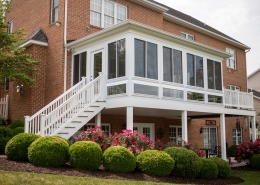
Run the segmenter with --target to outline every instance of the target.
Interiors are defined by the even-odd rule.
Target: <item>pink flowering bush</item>
[[[260,139],[257,139],[255,142],[249,141],[244,142],[240,145],[237,147],[237,157],[235,159],[239,161],[244,160],[250,160],[252,156],[256,154],[260,154]]]
[[[189,143],[185,141],[184,142],[184,146],[183,147],[193,151],[194,152],[199,156],[197,157],[205,157],[206,154],[205,153],[203,150],[199,150],[198,146],[193,146]]]

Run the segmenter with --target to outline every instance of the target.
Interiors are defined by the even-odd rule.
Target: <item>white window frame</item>
[[[194,41],[195,39],[194,35],[189,34],[184,32],[180,32],[180,36],[183,38]],[[190,37],[193,39],[188,38]]]
[[[13,21],[9,21],[8,24],[8,28],[7,32],[9,33],[13,33]]]
[[[108,0],[101,0],[101,12],[97,12],[97,11],[91,9],[91,6],[90,8],[90,12],[93,12],[101,14],[101,25],[95,25],[95,24],[91,22],[91,14],[90,17],[90,24],[96,26],[104,28],[106,28],[111,27],[109,26],[105,27],[105,16],[112,17],[114,21],[113,20],[113,25],[110,25],[112,26],[121,22],[124,21],[124,20],[119,18],[117,14],[118,14],[118,7],[123,8],[125,8],[125,18],[126,18],[125,20],[127,20],[127,7],[116,2]],[[114,13],[113,17],[112,15],[106,15],[105,12],[105,2],[112,3],[113,3],[114,6],[113,11],[114,9]],[[95,0],[91,0],[91,4],[93,1]]]
[[[143,134],[143,128],[145,127],[149,127],[150,129],[150,140],[156,141],[155,140],[155,127],[154,123],[133,123],[133,131],[135,126],[136,127],[138,128],[138,132],[139,134]]]
[[[101,128],[102,130],[102,126],[108,126],[109,129],[108,130],[104,130],[104,133],[109,135],[110,133],[111,135],[111,124],[107,123],[101,123]],[[91,127],[91,128],[94,127],[92,128],[96,127],[96,124],[95,123],[88,123],[84,126]]]
[[[182,127],[180,126],[169,126],[169,138],[171,142],[173,140],[174,141],[176,145],[182,145]],[[171,131],[170,133],[170,128],[175,128],[176,130],[176,137],[171,137],[170,135]],[[179,136],[179,132],[178,129],[181,129],[181,136]]]
[[[51,0],[51,23],[53,23],[57,21],[58,21],[58,13],[56,18],[55,16],[54,20],[53,18],[53,11],[57,9],[58,11],[59,12],[58,8],[59,10],[59,0],[58,1],[57,6],[54,7],[54,1],[56,0]]]
[[[236,51],[232,49],[228,48],[226,48],[226,52],[233,55],[233,56],[228,59],[226,59],[227,67],[232,69],[236,69],[237,65],[236,64]]]
[[[243,134],[242,134],[242,130],[240,127],[240,132],[237,132],[239,131],[235,128],[232,128],[232,141],[234,145],[237,145],[242,144],[242,140]],[[240,136],[237,134],[241,134]],[[235,142],[234,144],[234,140],[235,138]]]
[[[240,91],[240,87],[238,86],[228,84],[227,87],[227,89],[235,91]]]

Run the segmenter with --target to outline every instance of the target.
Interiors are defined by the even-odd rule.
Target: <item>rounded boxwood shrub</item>
[[[4,153],[5,147],[7,143],[12,137],[11,129],[7,127],[0,127],[0,150],[1,154],[3,151]]]
[[[69,146],[67,142],[63,139],[61,139],[55,136],[44,136],[46,137],[41,137],[36,140],[32,143],[28,149],[28,157],[29,161],[33,164],[45,166],[57,166],[65,164],[68,161],[69,157]]]
[[[99,168],[102,158],[102,151],[100,147],[97,143],[90,141],[79,141],[70,146],[69,150],[70,158],[70,164],[74,167],[89,170],[95,170]]]
[[[60,139],[61,139],[68,143],[69,147],[71,144],[71,142],[69,140],[64,138],[60,136],[52,136]]]
[[[17,134],[24,133],[24,127],[17,127],[11,130],[12,136],[16,136]]]
[[[231,145],[228,149],[228,156],[233,157],[237,157],[237,145]]]
[[[218,177],[221,178],[228,178],[230,177],[231,169],[229,165],[226,161],[221,158],[216,157],[212,157],[212,158],[207,159],[212,161],[217,165],[218,169]]]
[[[28,148],[31,144],[33,142],[41,136],[35,134],[29,133],[21,133],[11,138],[13,139],[9,140],[5,148],[5,153],[9,159],[11,159],[17,161],[27,161],[28,159]]]
[[[170,155],[163,151],[153,150],[147,150],[137,155],[136,160],[136,164],[137,166],[141,171],[150,175],[161,176],[166,176],[170,175],[174,167],[174,161],[171,157]]]
[[[174,168],[172,172],[173,175],[176,176],[190,178],[194,178],[199,174],[201,166],[201,161],[200,159],[195,152],[192,151],[185,148],[177,147],[170,147],[163,150],[167,153],[174,159],[175,163]]]
[[[136,163],[136,159],[132,152],[131,152],[127,149],[121,146],[112,146],[110,147],[104,151],[103,156],[103,164],[106,170],[113,172],[120,172],[124,173],[131,172],[135,169]]]
[[[260,154],[257,154],[253,155],[253,156],[250,160],[250,165],[251,167],[260,169]]]
[[[204,158],[201,158],[202,164],[200,172],[198,176],[198,177],[206,179],[217,179],[218,172],[218,168],[216,164],[212,161]]]
[[[10,126],[11,129],[14,129],[18,127],[24,127],[25,123],[25,121],[23,120],[16,120],[12,122]]]

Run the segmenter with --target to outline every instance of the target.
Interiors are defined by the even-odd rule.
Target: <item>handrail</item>
[[[100,82],[103,74],[101,72],[100,75],[95,79],[88,84],[86,84],[86,79],[84,76],[82,79],[79,83],[75,85],[57,98],[50,103],[31,117],[27,116],[25,118],[25,132],[39,133],[43,134],[43,132],[48,133],[50,134],[50,130],[46,131],[46,129],[52,129],[52,134],[54,129],[54,125],[53,124],[51,128],[51,124],[56,123],[55,128],[56,129],[57,129],[61,126],[57,124],[59,121],[59,124],[64,124],[72,114],[72,110],[75,109],[75,106],[78,106],[79,103],[86,104],[86,102],[81,102],[78,96],[82,96],[82,93],[86,91],[93,86],[97,87],[99,90],[99,94],[101,95],[101,85],[102,83]],[[45,119],[43,124],[43,118],[43,114]],[[84,107],[80,107],[81,109]],[[45,131],[43,131],[43,127],[44,129]],[[79,109],[76,110],[79,111]],[[98,87],[97,86],[98,83]]]
[[[234,90],[224,89],[224,105],[227,106],[235,107],[240,108],[253,109],[253,94],[251,93],[241,92],[237,90]]]

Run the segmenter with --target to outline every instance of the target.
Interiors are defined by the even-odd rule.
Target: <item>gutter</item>
[[[67,76],[67,49],[66,45],[67,40],[66,35],[67,37],[67,18],[68,4],[68,0],[65,0],[65,8],[64,23],[64,92],[66,91],[67,87],[66,88]]]

